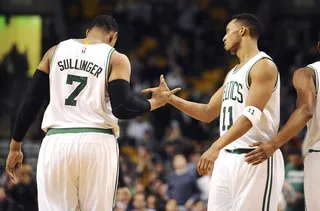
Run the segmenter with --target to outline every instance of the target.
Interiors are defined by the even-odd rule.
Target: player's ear
[[[320,52],[320,41],[318,41],[317,47]]]
[[[113,41],[114,40],[117,40],[118,36],[118,32],[115,32],[112,36]]]
[[[86,37],[87,37],[90,30],[88,28],[86,31]]]
[[[244,36],[247,29],[246,27],[242,26],[241,27],[239,32],[241,36]]]
[[[118,32],[114,32],[110,37],[109,39],[109,43],[113,46],[114,46],[117,40],[118,34]]]

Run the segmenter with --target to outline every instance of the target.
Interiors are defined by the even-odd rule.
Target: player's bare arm
[[[314,82],[314,74],[312,68],[301,68],[294,72],[293,79],[293,84],[297,94],[296,108],[283,128],[277,135],[270,140],[255,143],[251,146],[257,146],[257,149],[251,152],[246,155],[246,161],[250,164],[257,165],[261,163],[267,159],[278,149],[286,143],[293,137],[297,135],[305,126],[312,117],[316,102],[316,88]]]
[[[6,171],[12,181],[16,182],[14,174],[14,170],[16,166],[20,167],[22,166],[23,154],[21,150],[22,144],[23,139],[29,128],[34,121],[43,103],[44,98],[49,95],[49,76],[48,74],[50,70],[50,61],[56,47],[50,48],[43,57],[39,64],[31,82],[26,92],[25,97],[19,108],[15,122],[12,134],[12,138],[10,143],[10,147],[8,157],[6,163]]]
[[[188,101],[174,95],[171,97],[169,103],[181,111],[194,118],[201,121],[208,123],[212,122],[215,119],[220,115],[221,106],[224,87],[224,83],[211,98],[209,102],[210,103],[205,104]],[[228,78],[229,72],[226,77],[224,78]]]
[[[112,111],[115,116],[120,119],[129,119],[134,118],[148,111],[152,111],[166,104],[170,96],[180,90],[180,87],[170,91],[161,92],[160,89],[153,88],[147,91],[152,92],[152,98],[148,100],[139,99],[132,96],[130,86],[130,82],[131,68],[129,60],[124,54],[119,53],[115,51],[112,55],[111,60],[111,71],[108,82],[108,89],[110,97],[110,101],[112,106]],[[160,83],[159,87],[164,86],[164,79],[162,75],[160,78]]]
[[[278,73],[277,68],[273,62],[267,59],[263,59],[256,63],[253,67],[250,73],[250,77],[251,81],[249,94],[246,103],[246,109],[248,108],[255,109],[256,114],[259,110],[261,113],[264,109],[273,92],[273,90],[277,80],[277,75]],[[221,149],[234,141],[239,138],[247,132],[253,125],[254,117],[250,119],[249,115],[245,115],[248,111],[244,111],[244,115],[241,115],[234,123],[230,129],[222,136],[202,155],[198,164],[198,170],[199,174],[204,175],[211,171],[213,167],[214,163],[218,156]]]
[[[170,100],[169,103],[178,109],[190,116],[198,120],[208,123],[212,121],[217,118],[220,114],[221,107],[222,101],[223,90],[223,86],[219,88],[219,89],[211,98],[209,102],[210,103],[205,104],[188,101],[174,95]]]

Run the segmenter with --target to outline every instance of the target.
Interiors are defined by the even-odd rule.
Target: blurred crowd
[[[311,16],[298,19],[294,16],[277,13],[273,1],[225,0],[197,1],[187,0],[165,1],[130,0],[111,1],[63,1],[67,37],[81,37],[90,20],[97,14],[99,9],[108,8],[119,23],[120,29],[119,38],[116,47],[120,52],[127,54],[131,62],[132,73],[131,82],[135,94],[139,95],[143,88],[159,85],[159,75],[164,74],[169,88],[181,87],[180,97],[197,102],[207,103],[212,95],[222,83],[226,73],[237,61],[234,57],[226,55],[222,43],[226,25],[232,14],[239,12],[253,12],[259,17],[264,25],[264,33],[259,44],[261,49],[273,57],[279,69],[281,77],[281,126],[286,121],[295,105],[295,92],[290,82],[293,70],[316,60],[317,56],[316,46],[318,29],[318,21]],[[218,120],[209,124],[200,122],[168,105],[153,112],[129,121],[119,121],[122,135],[119,139],[121,176],[115,204],[115,211],[154,211],[205,211],[209,193],[210,176],[199,176],[196,170],[197,163],[201,155],[219,136]],[[10,136],[10,129],[25,86],[29,80],[26,76],[28,66],[26,54],[19,52],[14,45],[12,49],[0,62],[0,100],[0,137],[7,141]],[[279,204],[279,210],[296,211],[304,211],[303,176],[303,160],[304,150],[303,145],[304,131],[282,148],[286,164],[286,180],[283,190],[283,197]],[[0,210],[26,210],[31,211],[36,210],[37,196],[35,181],[35,164],[31,165],[26,155],[24,167],[17,171],[18,183],[14,184],[8,180],[2,164],[0,182]],[[44,36],[43,52],[60,41],[55,28],[50,25]],[[40,129],[41,113],[26,138],[34,140],[33,145],[40,145],[43,134]],[[304,2],[310,6],[315,1],[309,0]]]

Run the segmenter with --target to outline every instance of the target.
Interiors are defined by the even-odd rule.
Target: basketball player
[[[11,179],[15,181],[14,170],[17,163],[21,167],[23,156],[21,149],[22,141],[26,133],[36,116],[46,96],[50,96],[50,101],[43,118],[42,127],[46,134],[40,149],[37,167],[37,179],[39,211],[68,211],[75,210],[92,211],[111,210],[114,203],[114,196],[117,187],[118,163],[118,145],[116,139],[119,134],[117,119],[131,119],[164,105],[172,94],[180,89],[176,89],[170,92],[154,92],[151,99],[145,100],[132,97],[130,89],[130,62],[126,56],[114,50],[114,46],[116,42],[118,33],[118,25],[112,17],[104,15],[96,17],[92,24],[91,28],[87,30],[85,39],[70,39],[62,42],[48,50],[42,59],[35,73],[25,98],[17,114],[17,118],[15,123],[6,166],[7,172]],[[160,87],[164,85],[164,79],[162,75]]]
[[[213,168],[208,204],[208,211],[267,211],[276,211],[284,179],[284,164],[281,151],[277,150],[271,158],[258,166],[248,165],[244,160],[244,154],[254,150],[248,146],[258,140],[274,137],[278,129],[280,116],[280,81],[277,68],[270,56],[259,50],[257,44],[261,29],[261,25],[258,19],[250,14],[240,14],[234,16],[226,28],[226,34],[223,39],[225,50],[239,58],[240,63],[229,72],[222,87],[213,95],[208,104],[202,104],[187,101],[173,95],[169,103],[185,113],[203,122],[211,122],[220,115],[220,138],[212,144],[210,148],[202,155],[198,164],[198,172],[203,175],[208,173]],[[158,88],[150,88],[142,91],[147,92]]]
[[[258,146],[255,150],[246,155],[246,161],[250,164],[257,165],[270,157],[278,149],[296,135],[307,125],[307,133],[305,139],[308,150],[304,163],[304,189],[305,194],[306,210],[311,211],[316,211],[320,210],[320,199],[319,201],[320,190],[317,185],[320,177],[320,132],[319,128],[320,110],[320,98],[318,93],[319,87],[320,61],[308,65],[295,71],[293,77],[293,84],[296,90],[297,96],[297,103],[296,108],[283,128],[279,133],[267,141],[259,142],[252,144],[252,146]],[[318,43],[318,49],[320,52],[320,34],[319,32]]]

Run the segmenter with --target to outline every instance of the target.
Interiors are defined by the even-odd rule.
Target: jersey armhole
[[[262,57],[261,59],[257,60],[247,72],[245,76],[246,85],[248,90],[250,90],[250,84],[251,82],[250,77],[250,73],[254,65],[259,61],[263,59],[267,59],[273,62],[274,62],[271,58],[267,57]],[[277,76],[275,84],[273,89],[273,93],[277,88],[279,83],[279,71],[277,71]]]
[[[317,71],[313,66],[309,65],[306,67],[312,69],[314,74],[313,75],[313,79],[316,90],[316,95],[318,94],[319,84],[319,76]]]
[[[105,78],[106,88],[108,85],[108,80],[110,76],[111,72],[110,71],[110,64],[112,53],[113,53],[115,49],[113,47],[109,52],[107,57],[106,64],[106,69]]]

